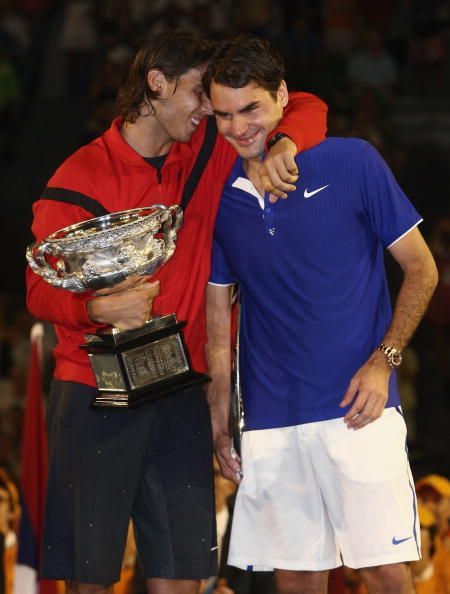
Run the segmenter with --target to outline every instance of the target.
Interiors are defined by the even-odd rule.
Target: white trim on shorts
[[[277,429],[244,432],[242,447],[243,476],[236,499],[228,563],[243,569],[264,570],[281,569],[313,571],[331,569],[343,564],[354,569],[420,559],[420,533],[415,492],[406,450],[406,427],[400,408],[387,408],[380,419],[357,431],[348,429],[342,418]]]

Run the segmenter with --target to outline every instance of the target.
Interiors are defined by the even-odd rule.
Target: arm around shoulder
[[[327,114],[328,108],[325,102],[313,94],[299,92],[289,93],[289,101],[284,111],[283,118],[279,124],[269,136],[267,140],[269,143],[275,133],[280,132],[288,136],[295,144],[298,152],[308,149],[322,142],[325,138],[327,130]]]

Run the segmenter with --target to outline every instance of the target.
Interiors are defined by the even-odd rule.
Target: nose
[[[240,137],[244,135],[247,130],[247,123],[244,118],[238,115],[233,117],[231,124],[230,129],[232,136],[236,137]]]

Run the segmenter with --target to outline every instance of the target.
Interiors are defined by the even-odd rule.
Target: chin
[[[183,133],[179,133],[174,140],[178,142],[185,143],[189,142],[191,139],[194,133],[194,131],[186,131],[182,134]]]
[[[253,147],[245,148],[239,147],[237,150],[238,154],[244,159],[256,159],[260,158],[264,151],[265,150],[258,147]]]

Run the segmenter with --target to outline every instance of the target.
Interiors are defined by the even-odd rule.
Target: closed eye
[[[213,110],[214,115],[218,118],[220,119],[227,120],[231,119],[231,114],[226,112],[222,112],[217,110]]]
[[[241,113],[249,113],[255,110],[259,107],[259,102],[253,102],[246,106],[238,112]]]
[[[236,112],[239,114],[243,114],[250,113],[256,110],[260,105],[261,104],[257,101],[250,103],[242,108]],[[232,116],[232,114],[228,112],[220,111],[222,110],[213,109],[213,112],[218,118],[223,119],[230,119]]]

